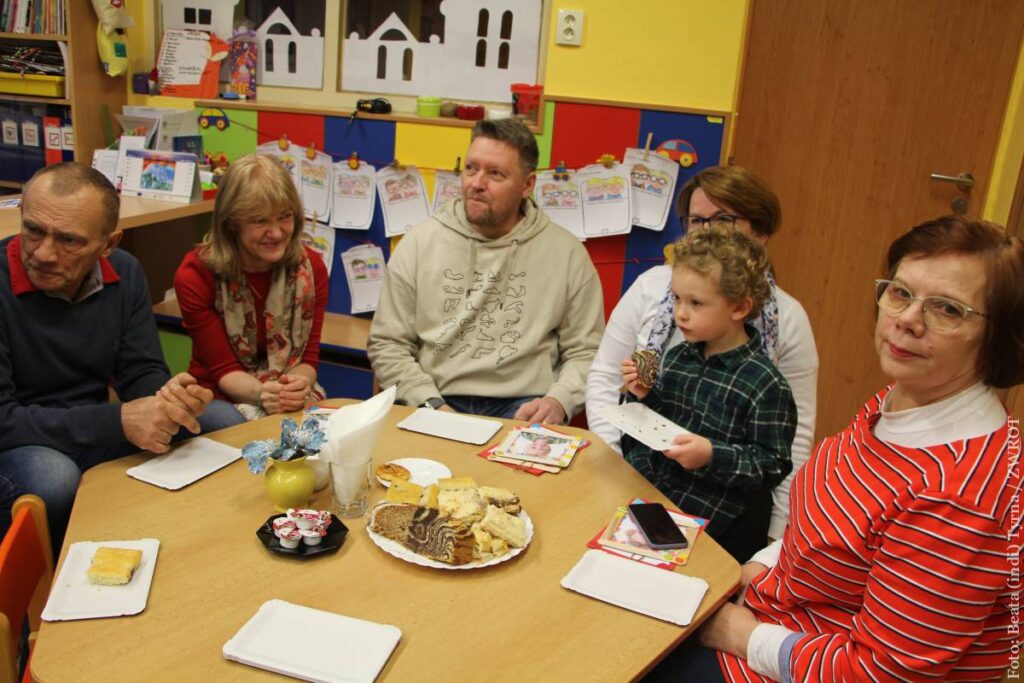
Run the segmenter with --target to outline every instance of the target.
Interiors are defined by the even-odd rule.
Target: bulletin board
[[[257,145],[284,137],[291,143],[328,153],[337,162],[354,153],[378,169],[394,161],[415,166],[422,172],[430,196],[436,169],[451,170],[457,157],[464,157],[470,135],[470,129],[422,123],[288,112],[224,109],[230,124],[222,129],[212,126],[203,130],[204,148],[213,155],[222,153],[232,160],[252,151]],[[625,148],[643,148],[650,134],[652,154],[665,142],[693,150],[679,170],[677,189],[701,169],[720,164],[727,120],[721,116],[607,103],[589,103],[549,100],[545,103],[544,130],[536,134],[540,151],[539,168],[552,168],[562,162],[569,168],[579,168],[595,162],[602,154],[613,154],[621,161]],[[584,243],[599,273],[607,316],[635,279],[646,270],[663,262],[665,247],[683,234],[673,203],[663,231],[633,227],[630,234],[588,239]],[[352,247],[368,243],[380,246],[387,260],[398,239],[385,238],[383,215],[378,201],[369,231],[336,229],[328,311],[346,314],[351,313],[351,295],[341,262],[341,254]]]

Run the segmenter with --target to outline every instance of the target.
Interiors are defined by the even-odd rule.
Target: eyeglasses
[[[719,214],[714,216],[706,218],[702,216],[690,215],[681,216],[680,220],[683,227],[688,230],[697,230],[707,226],[719,229],[730,229],[734,228],[737,220],[742,220],[741,216],[725,214]]]
[[[903,284],[897,281],[880,279],[875,281],[877,303],[881,311],[894,316],[904,311],[915,301],[922,302],[922,314],[926,327],[940,331],[951,331],[957,329],[969,315],[976,315],[980,317],[988,316],[958,301],[941,296],[917,297]]]

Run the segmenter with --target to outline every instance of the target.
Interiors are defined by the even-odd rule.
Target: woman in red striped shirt
[[[824,440],[793,482],[789,526],[781,540],[755,555],[743,568],[742,604],[727,604],[703,627],[700,647],[677,651],[653,674],[676,674],[677,680],[780,681],[995,681],[1018,659],[1020,638],[1021,494],[1020,430],[994,391],[1024,380],[1024,243],[990,223],[952,215],[919,225],[890,245],[887,276],[874,287],[879,310],[874,340],[881,367],[894,382],[866,403],[847,430]]]

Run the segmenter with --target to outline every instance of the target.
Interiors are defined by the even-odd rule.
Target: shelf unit
[[[4,93],[0,92],[0,104],[12,102],[16,103],[53,105],[65,107],[75,135],[74,159],[85,164],[91,163],[93,151],[106,146],[107,142],[101,112],[103,105],[107,107],[110,117],[119,112],[126,100],[126,86],[123,76],[111,78],[105,74],[97,53],[95,38],[98,20],[89,2],[76,0],[65,2],[67,34],[0,33],[0,42],[13,41],[65,41],[68,47],[65,68],[65,94],[63,98],[56,98]]]

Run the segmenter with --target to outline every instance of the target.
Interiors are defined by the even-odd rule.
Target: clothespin
[[[457,156],[454,168],[454,172],[457,176],[461,174],[461,157]]]
[[[396,158],[388,165],[398,171],[405,169],[405,165],[401,164],[399,160]]]
[[[317,157],[317,152],[314,143],[310,143],[307,148],[305,153],[307,158],[314,161]]]
[[[649,132],[647,136],[646,141],[644,148],[643,161],[647,162],[649,155],[650,149],[653,137],[653,132]]]
[[[282,134],[282,135],[278,142],[278,146],[280,150],[285,151],[290,147],[290,142],[289,142],[286,134]]]
[[[348,158],[347,163],[349,168],[353,170],[358,170],[359,166],[359,157],[357,151],[353,151]]]
[[[612,154],[606,154],[601,155],[596,161],[610,170],[617,161],[616,157]]]
[[[565,164],[564,160],[560,161],[556,167],[555,172],[553,178],[557,181],[568,181],[569,177]]]

